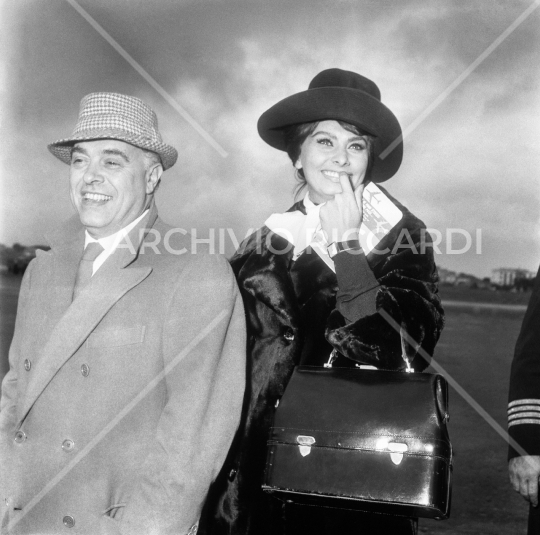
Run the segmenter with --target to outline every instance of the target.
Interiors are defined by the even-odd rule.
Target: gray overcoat
[[[189,236],[160,222],[154,206],[149,216],[129,234],[129,240],[114,252],[72,303],[73,284],[84,243],[84,229],[73,219],[51,239],[52,250],[39,253],[27,270],[22,283],[15,333],[10,352],[10,370],[3,381],[0,411],[0,517],[2,534],[41,534],[45,533],[179,535],[194,531],[208,487],[221,468],[239,421],[245,381],[245,321],[242,301],[230,267],[224,258],[204,252],[200,244],[194,255]]]

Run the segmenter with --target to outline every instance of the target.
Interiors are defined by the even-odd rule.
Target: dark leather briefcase
[[[295,371],[279,404],[270,433],[263,489],[278,498],[296,503],[351,509],[404,516],[443,519],[449,516],[451,487],[452,451],[446,425],[448,418],[448,389],[446,380],[438,374],[394,372],[390,371],[298,366]]]

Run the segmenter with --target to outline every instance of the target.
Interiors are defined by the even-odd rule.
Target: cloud
[[[50,157],[45,144],[72,131],[81,97],[92,91],[117,91],[140,96],[157,111],[164,139],[179,149],[179,163],[166,173],[157,198],[162,216],[173,224],[206,232],[211,227],[231,227],[239,237],[249,228],[261,225],[270,213],[289,208],[295,183],[288,156],[264,144],[255,131],[259,114],[284,97],[305,89],[315,74],[324,68],[337,67],[360,72],[378,82],[385,103],[407,127],[528,7],[529,2],[437,0],[323,2],[318,0],[205,2],[162,0],[81,0],[81,5],[159,82],[230,155],[223,160],[64,0],[4,5],[1,32],[6,51],[7,70],[0,72],[2,124],[2,225],[0,241],[40,242],[42,231],[56,226],[70,210],[67,194],[67,167]],[[539,155],[537,150],[539,99],[538,42],[537,13],[532,15],[405,140],[405,164],[387,187],[431,227],[484,229],[483,256],[444,257],[439,260],[456,269],[488,273],[490,268],[510,263],[534,268],[538,255]]]

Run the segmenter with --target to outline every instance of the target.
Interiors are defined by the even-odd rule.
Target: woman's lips
[[[323,170],[322,173],[324,176],[334,182],[339,183],[340,181],[340,175],[344,175],[348,177],[350,179],[353,175],[345,172],[340,172],[328,170]]]

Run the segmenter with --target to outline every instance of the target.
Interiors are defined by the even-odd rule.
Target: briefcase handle
[[[400,334],[402,353],[402,357],[405,362],[406,366],[405,372],[409,373],[413,373],[414,371],[413,367],[411,366],[411,362],[407,352],[406,340],[405,339],[407,335],[402,323],[400,329]],[[327,362],[322,365],[326,368],[332,368],[334,360],[340,355],[336,349],[333,349],[331,353]]]
[[[414,369],[412,368],[410,359],[407,352],[407,345],[406,340],[407,334],[403,322],[400,327],[400,334],[402,353],[402,357],[406,364],[406,373],[413,373]]]
[[[437,381],[436,396],[437,405],[444,424],[448,422],[450,417],[448,410],[448,391],[447,386],[443,386],[443,379],[441,375]],[[400,327],[400,332],[402,351],[402,356],[407,366],[405,371],[409,373],[415,372],[411,365],[407,350],[407,339],[414,341],[407,333],[403,324]],[[419,345],[418,343],[415,351],[418,351]]]

